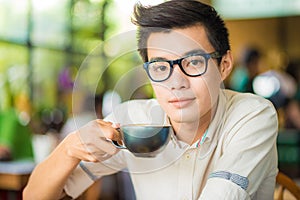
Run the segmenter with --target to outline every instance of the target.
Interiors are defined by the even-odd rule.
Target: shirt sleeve
[[[227,117],[224,123],[223,133],[220,145],[222,145],[222,154],[219,160],[217,161],[213,170],[209,177],[200,197],[200,199],[228,199],[232,200],[253,199],[273,199],[273,195],[275,186],[275,179],[277,172],[277,155],[276,142],[278,126],[276,111],[271,103],[264,99],[258,98],[245,104],[240,102],[231,107],[226,113]],[[262,191],[263,186],[264,195],[258,195],[258,191]]]
[[[76,198],[81,194],[98,179],[106,175],[109,175],[117,172],[124,168],[124,162],[119,162],[121,161],[120,154],[122,154],[120,151],[119,153],[110,158],[109,159],[102,162],[92,163],[94,162],[84,162],[83,160],[71,174],[68,179],[65,185],[64,189],[67,195],[71,196],[72,198]]]
[[[72,197],[72,199],[75,199],[85,191],[88,187],[92,185],[94,181],[91,178],[79,165],[71,174],[66,183],[64,187],[64,190],[68,196]]]

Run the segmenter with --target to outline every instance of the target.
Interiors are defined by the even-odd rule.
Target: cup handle
[[[117,141],[113,140],[111,140],[111,142],[116,148],[121,149],[127,149],[126,146],[122,145],[120,145]]]
[[[127,149],[125,145],[122,145],[117,142],[118,141],[112,140],[111,141],[111,142],[116,148],[121,149]],[[119,132],[121,131],[120,128],[115,129]]]

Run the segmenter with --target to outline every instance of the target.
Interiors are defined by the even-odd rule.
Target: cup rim
[[[120,128],[125,127],[166,127],[170,128],[172,126],[170,125],[156,124],[124,124],[126,125],[121,125]]]

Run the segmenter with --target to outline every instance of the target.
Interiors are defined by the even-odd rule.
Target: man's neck
[[[171,122],[172,126],[177,138],[182,141],[186,143],[191,145],[196,142],[200,140],[203,136],[208,128],[216,111],[217,105],[218,104],[214,105],[212,109],[202,116],[200,118],[198,121],[188,122],[180,122],[172,121],[172,119],[170,119],[170,124]]]

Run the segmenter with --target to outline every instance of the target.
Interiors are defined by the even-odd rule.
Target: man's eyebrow
[[[202,49],[195,49],[190,51],[189,51],[184,54],[184,56],[186,56],[196,54],[200,54],[207,53]]]
[[[183,54],[183,56],[186,56],[195,54],[199,54],[206,53],[203,49],[195,49],[190,51],[189,51]],[[150,61],[166,61],[169,60],[163,57],[154,57],[149,60]]]
[[[154,57],[149,60],[150,62],[153,61],[167,61],[167,59],[163,57]]]

